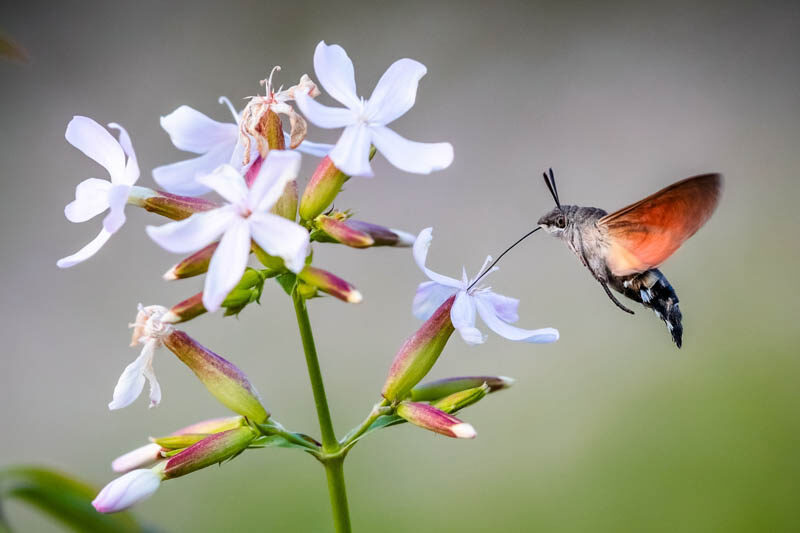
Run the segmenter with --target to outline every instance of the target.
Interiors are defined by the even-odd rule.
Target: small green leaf
[[[0,471],[0,502],[12,499],[16,499],[27,503],[49,515],[75,531],[110,532],[139,532],[143,530],[129,513],[123,512],[112,514],[101,514],[90,504],[99,490],[58,472],[40,467],[11,467]]]

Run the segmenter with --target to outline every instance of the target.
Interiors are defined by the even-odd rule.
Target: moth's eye
[[[559,215],[556,219],[555,221],[555,225],[559,228],[561,229],[565,228],[566,224],[566,221],[564,216],[563,215]]]

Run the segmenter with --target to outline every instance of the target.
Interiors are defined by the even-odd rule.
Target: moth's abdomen
[[[642,303],[646,307],[652,309],[660,319],[664,321],[676,345],[680,348],[682,344],[682,315],[680,310],[678,297],[673,288],[664,275],[657,269],[651,269],[646,272],[620,278],[615,278],[613,284],[614,288],[632,300]]]

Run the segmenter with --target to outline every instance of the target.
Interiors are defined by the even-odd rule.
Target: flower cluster
[[[196,423],[126,453],[111,464],[122,475],[100,491],[93,504],[101,512],[120,511],[153,494],[162,482],[232,458],[249,449],[277,446],[301,449],[326,464],[341,460],[359,439],[373,431],[405,422],[453,438],[474,438],[476,429],[453,414],[512,383],[510,378],[487,376],[446,378],[419,385],[435,364],[454,330],[469,344],[482,344],[487,337],[475,326],[478,315],[492,331],[510,340],[544,344],[559,339],[555,329],[526,330],[515,327],[519,302],[480,284],[491,256],[476,277],[456,279],[433,272],[425,265],[433,231],[428,227],[417,235],[353,218],[351,211],[329,208],[350,176],[373,176],[370,161],[378,152],[400,170],[424,175],[450,166],[454,152],[450,143],[421,143],[404,139],[387,125],[410,110],[427,67],[411,59],[399,59],[386,70],[368,99],[357,96],[353,64],[342,46],[318,43],[312,62],[320,87],[306,74],[288,90],[272,86],[277,67],[263,83],[266,94],[251,97],[245,109],[237,112],[227,98],[219,99],[229,107],[234,121],[223,124],[184,104],[160,119],[174,146],[198,157],[153,168],[152,177],[162,190],[137,185],[139,167],[128,132],[115,123],[108,126],[119,132],[118,140],[97,122],[76,115],[67,127],[66,140],[107,169],[109,180],[90,178],[80,183],[64,214],[71,222],[84,222],[107,210],[100,234],[80,251],[58,261],[58,267],[67,268],[92,257],[125,222],[125,205],[140,207],[172,221],[146,227],[146,234],[165,251],[186,255],[163,276],[170,281],[205,275],[203,290],[170,307],[141,304],[133,327],[132,346],[141,346],[141,354],[125,368],[114,389],[110,410],[131,406],[149,382],[150,407],[160,404],[163,395],[153,365],[156,352],[165,347],[190,369],[211,395],[238,416]],[[200,344],[176,325],[224,308],[225,315],[235,314],[260,301],[265,283],[273,279],[292,297],[308,361],[316,359],[305,302],[326,294],[348,303],[362,302],[362,295],[351,283],[316,265],[313,246],[329,242],[360,249],[382,246],[413,248],[413,259],[430,281],[419,284],[411,311],[425,323],[403,343],[393,361],[377,403],[363,423],[337,441],[331,427],[321,427],[322,443],[305,434],[286,430],[267,409],[249,378],[236,365]],[[317,127],[343,129],[335,146],[307,141],[308,121]],[[300,196],[297,183],[303,154],[322,157]],[[345,107],[327,107],[313,99],[324,91]],[[322,379],[308,362],[312,385]],[[261,265],[251,266],[251,254]],[[281,117],[289,120],[288,134]]]

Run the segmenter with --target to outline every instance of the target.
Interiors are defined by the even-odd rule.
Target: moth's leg
[[[630,314],[634,314],[634,312],[623,305],[612,293],[608,287],[606,282],[600,281],[601,286],[602,286],[606,293],[613,303],[623,311]]]

